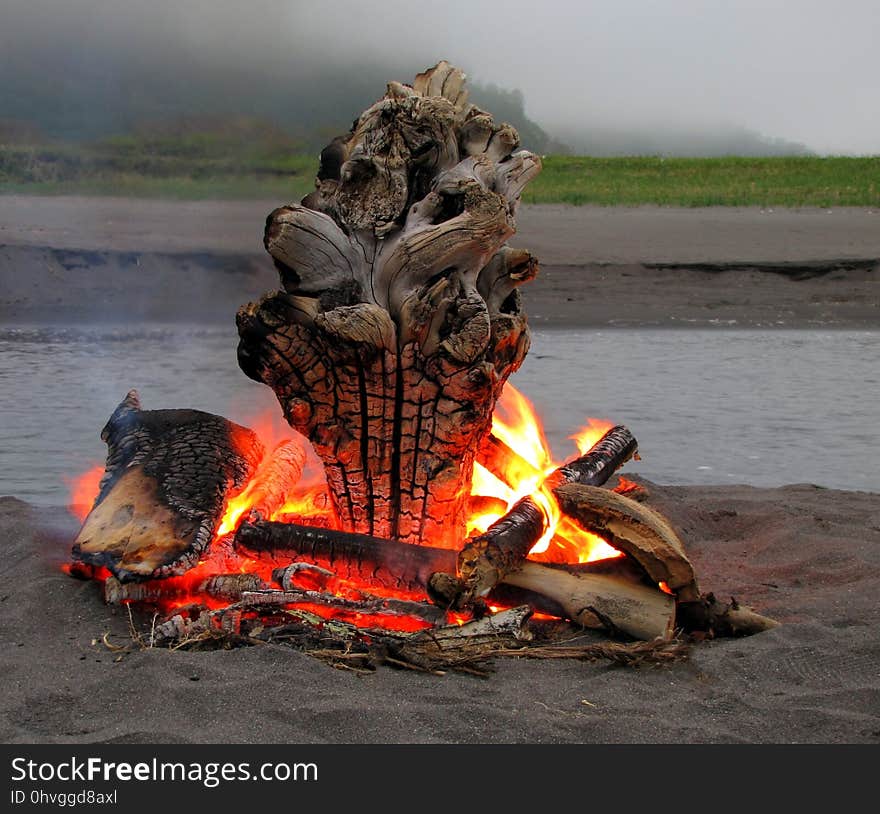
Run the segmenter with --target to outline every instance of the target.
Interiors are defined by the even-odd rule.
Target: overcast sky
[[[275,0],[0,0],[0,46],[32,42],[35,49],[123,47],[136,59],[164,61],[185,55],[192,64],[241,64],[242,71],[283,65],[295,57],[296,64],[354,63],[363,58],[423,68],[445,57],[479,81],[524,91],[527,113],[547,129],[581,127],[744,127],[767,136],[800,142],[821,153],[880,153],[880,0],[579,0],[494,0],[437,0],[431,3],[408,0],[303,2]]]

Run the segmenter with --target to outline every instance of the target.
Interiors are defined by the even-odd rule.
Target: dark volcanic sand
[[[880,734],[880,498],[875,494],[826,490],[807,485],[762,490],[744,486],[676,487],[651,485],[652,502],[678,525],[704,589],[736,598],[784,622],[780,628],[754,637],[695,645],[690,661],[669,667],[632,670],[600,664],[500,660],[488,681],[452,674],[439,678],[384,668],[366,678],[337,670],[279,645],[206,653],[143,651],[117,658],[94,640],[109,631],[115,642],[127,641],[127,614],[102,604],[95,584],[75,581],[60,571],[78,524],[61,509],[35,511],[14,497],[0,498],[0,673],[4,677],[0,738],[5,742],[439,742],[608,743],[619,742],[878,743]],[[880,214],[866,210],[805,211],[629,209],[523,207],[517,241],[543,260],[542,276],[523,292],[533,324],[542,328],[614,325],[831,327],[878,328]],[[277,285],[277,277],[260,248],[264,217],[278,202],[173,203],[124,199],[48,199],[0,196],[0,323],[141,319],[231,321],[238,305]]]
[[[630,208],[524,206],[519,213],[519,231],[512,242],[530,249],[543,262],[540,277],[522,291],[534,327],[654,326],[659,327],[797,327],[880,328],[880,213],[865,209],[805,210]],[[265,217],[278,202],[176,202],[105,198],[51,198],[0,195],[0,320],[8,323],[151,320],[230,321],[239,305],[278,285],[276,274],[260,245]]]
[[[60,509],[35,512],[16,498],[0,498],[0,539],[3,549],[0,667],[4,680],[0,737],[4,742],[96,742],[591,743],[637,742],[874,743],[880,741],[880,501],[875,494],[823,490],[806,484],[763,490],[746,487],[662,487],[649,484],[651,503],[667,513],[683,535],[704,589],[735,597],[784,622],[778,629],[748,638],[695,644],[688,663],[637,669],[564,661],[497,660],[497,671],[486,680],[455,674],[438,677],[386,668],[366,677],[334,669],[306,655],[275,645],[214,652],[138,651],[121,658],[92,642],[109,630],[113,642],[127,641],[127,613],[102,605],[96,584],[76,581],[58,570],[77,527]]]

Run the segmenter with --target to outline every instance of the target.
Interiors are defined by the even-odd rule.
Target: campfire
[[[315,192],[268,215],[264,243],[279,272],[281,288],[238,311],[239,365],[246,375],[272,388],[295,435],[280,440],[214,415],[187,409],[143,410],[136,390],[127,393],[101,432],[109,452],[103,473],[88,472],[77,484],[79,501],[91,504],[73,548],[70,574],[102,581],[105,601],[147,611],[148,627],[133,630],[138,641],[179,646],[271,640],[291,642],[355,670],[382,662],[426,669],[471,668],[489,653],[588,658],[597,654],[628,661],[675,656],[684,634],[717,635],[755,632],[775,624],[745,608],[701,593],[684,545],[666,519],[643,503],[644,489],[616,474],[637,452],[637,441],[625,426],[593,422],[576,436],[577,450],[563,463],[554,460],[532,406],[506,381],[527,356],[530,332],[518,289],[538,274],[538,262],[526,250],[509,248],[521,191],[541,169],[539,157],[519,148],[517,132],[468,102],[463,73],[442,61],[407,85],[396,83],[321,153]],[[601,630],[607,643],[570,643],[583,630]]]

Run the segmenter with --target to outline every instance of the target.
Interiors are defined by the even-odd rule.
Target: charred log
[[[459,555],[457,571],[463,582],[463,600],[465,604],[484,596],[510,572],[519,566],[544,533],[547,522],[546,513],[531,496],[519,500],[510,511],[481,534],[467,540]],[[580,483],[594,485],[605,483],[637,451],[637,442],[626,427],[616,426],[608,431],[587,453],[559,468],[548,477],[546,481],[551,488],[566,483]],[[496,451],[503,445],[497,440],[488,447]]]
[[[639,638],[670,635],[674,623],[675,607],[673,599],[646,581],[630,567],[604,563],[563,566],[529,562],[505,576],[505,580],[517,589],[516,600],[527,604],[534,609],[558,614],[583,626],[609,629]],[[455,567],[456,553],[445,549],[413,545],[345,532],[333,532],[268,522],[244,523],[237,531],[235,542],[248,555],[273,564],[304,559],[326,568],[338,576],[384,587],[438,593],[435,575],[447,574]],[[499,598],[511,598],[510,588],[499,591]]]
[[[253,432],[226,419],[196,410],[142,410],[137,392],[132,389],[114,412],[100,435],[108,447],[106,466],[97,498],[73,545],[73,558],[85,563],[108,568],[120,581],[154,578],[183,573],[197,560],[212,540],[227,500],[241,492],[264,456],[263,446]]]
[[[638,445],[636,439],[625,426],[617,425],[605,433],[587,453],[562,466],[547,478],[547,485],[553,488],[569,483],[593,486],[600,486],[608,481],[611,476],[637,453]]]
[[[425,589],[432,573],[455,567],[456,551],[426,546],[417,546],[372,536],[316,527],[299,526],[294,524],[258,521],[242,523],[234,538],[236,548],[249,556],[275,566],[283,566],[300,559],[325,568],[339,578],[363,583],[369,586],[408,591]]]

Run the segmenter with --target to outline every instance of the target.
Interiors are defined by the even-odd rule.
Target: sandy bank
[[[633,670],[586,663],[500,660],[488,681],[452,674],[439,678],[385,668],[366,678],[337,670],[278,645],[205,653],[142,651],[121,658],[91,641],[109,631],[114,642],[127,639],[127,614],[102,605],[95,584],[76,581],[59,572],[77,525],[59,509],[38,511],[14,498],[0,498],[0,542],[4,571],[0,633],[0,668],[4,677],[0,734],[4,742],[254,742],[465,743],[760,742],[878,743],[880,737],[880,502],[876,494],[823,490],[806,484],[765,490],[742,486],[670,487],[651,485],[651,502],[669,516],[685,539],[703,586],[725,597],[732,595],[785,623],[778,629],[746,639],[708,642],[693,647],[690,661],[669,667]]]
[[[769,211],[731,208],[691,209],[534,206],[521,208],[520,229],[513,242],[531,249],[542,261],[542,275],[523,290],[527,309],[535,327],[819,327],[869,329],[880,327],[880,214],[865,209]],[[277,286],[277,277],[261,245],[264,219],[276,202],[175,202],[137,199],[0,196],[0,319],[5,323],[153,320],[202,322],[232,320],[238,306]]]

